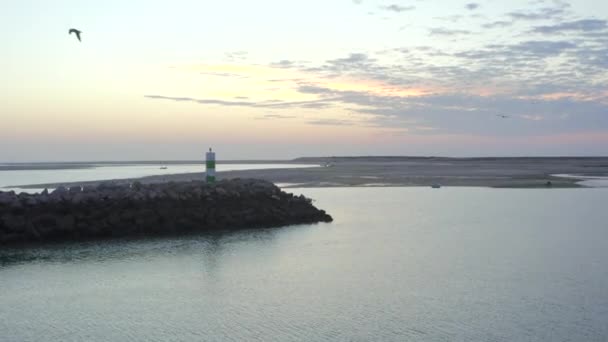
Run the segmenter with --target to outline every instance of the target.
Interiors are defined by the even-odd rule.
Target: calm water
[[[562,174],[558,174],[553,176],[569,178],[581,179],[581,181],[577,182],[580,185],[588,187],[596,187],[594,188],[603,187],[608,187],[608,176],[586,176],[580,175]]]
[[[5,191],[12,190],[33,192],[26,189],[21,189],[15,186],[21,185],[40,184],[102,180],[136,178],[157,175],[164,175],[185,173],[204,172],[205,168],[204,164],[175,164],[167,165],[167,169],[160,169],[160,165],[142,164],[144,165],[124,165],[100,166],[91,168],[73,169],[45,170],[0,170],[0,191]],[[291,164],[226,164],[218,163],[216,166],[217,171],[245,170],[283,168],[316,167],[319,165]],[[43,189],[34,189],[34,193]]]
[[[608,211],[605,207],[608,189],[526,190],[467,188],[339,188],[335,189],[295,189],[318,200],[314,203],[330,211],[336,222],[221,235],[152,240],[93,243],[82,245],[62,245],[23,251],[5,250],[0,253],[0,341],[584,341],[608,341]]]

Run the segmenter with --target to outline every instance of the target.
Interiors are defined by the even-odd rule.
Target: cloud
[[[432,19],[443,20],[441,21],[457,22],[464,18],[464,16],[462,15],[451,15],[449,16],[435,17]]]
[[[248,78],[248,76],[233,73],[215,72],[202,72],[199,74],[204,75],[218,77],[238,78],[239,79]]]
[[[527,41],[511,46],[510,48],[515,51],[536,56],[540,56],[557,55],[567,50],[576,48],[576,44],[568,41]]]
[[[295,66],[296,64],[295,62],[288,60],[279,60],[281,61],[271,63],[270,65],[273,67],[280,68],[290,68]]]
[[[288,119],[294,119],[298,117],[290,115],[274,114],[267,114],[263,116],[255,118],[255,119],[260,120],[264,120],[277,119],[281,120]]]
[[[376,62],[377,60],[369,57],[366,53],[351,53],[348,57],[329,60],[325,62],[331,69],[337,70],[341,70],[354,67],[359,67],[372,64]]]
[[[465,30],[454,29],[440,28],[432,28],[429,30],[429,34],[433,36],[449,36],[464,35],[468,35],[472,33],[471,31]]]
[[[546,7],[538,9],[534,11],[514,11],[506,14],[510,17],[515,20],[533,21],[542,20],[548,20],[558,18],[568,13],[569,4],[561,2],[555,2],[555,6],[551,7]]]
[[[247,59],[248,53],[247,51],[232,51],[234,52],[229,52],[225,53],[226,59],[228,59],[230,61],[243,61]]]
[[[369,91],[336,90],[318,83],[298,83],[294,91],[304,94],[316,96],[315,100],[290,102],[278,100],[257,102],[251,101],[229,101],[214,99],[196,99],[188,97],[171,97],[147,94],[146,98],[211,105],[232,106],[271,109],[341,108],[362,116],[365,120],[351,120],[335,118],[321,118],[305,121],[309,125],[382,127],[394,129],[408,129],[419,134],[432,134],[437,131],[449,134],[480,134],[506,136],[516,134],[520,136],[572,132],[580,132],[600,127],[608,127],[608,104],[591,99],[578,98],[576,94],[563,96],[534,96],[534,89],[524,97],[520,92],[525,92],[526,88],[518,88],[518,92],[488,96],[467,92],[452,92],[415,96],[400,96],[373,93]],[[500,53],[508,52],[518,55],[525,55],[525,50],[532,47],[532,54],[551,54],[570,49],[573,46],[556,42],[532,42],[500,46]],[[473,71],[462,68],[456,68],[450,73],[446,74],[445,78],[454,78],[454,82],[460,82],[460,88],[454,88],[462,91],[467,86],[461,83],[467,78],[475,79]],[[553,75],[549,75],[547,80],[537,84],[539,90],[552,91],[550,82],[554,82]],[[267,114],[258,119],[292,119],[296,116],[284,114]],[[499,69],[495,71],[499,78],[509,77],[509,69]],[[496,120],[497,113],[524,120]],[[353,61],[372,60],[361,56],[353,58],[349,55],[345,60]],[[448,67],[444,66],[438,70],[434,70],[434,78]],[[491,50],[486,57],[482,55],[474,58],[493,58]],[[531,81],[521,79],[523,85]],[[487,82],[487,77],[482,77],[482,82]],[[476,64],[469,61],[467,65]]]
[[[426,126],[414,126],[413,129],[419,131],[436,131],[437,129],[436,127]]]
[[[353,3],[358,5],[359,4],[360,4],[364,1],[360,0],[352,0]]]
[[[312,125],[333,126],[351,126],[355,123],[351,122],[353,121],[334,119],[319,119],[315,120],[311,120],[306,122],[308,124]]]
[[[226,106],[259,106],[253,102],[243,101],[229,101],[213,99],[196,99],[188,97],[171,97],[159,95],[144,95],[145,98],[161,100],[170,100],[178,102],[193,102],[201,104],[212,104]]]
[[[199,104],[218,105],[222,106],[235,107],[267,108],[301,108],[318,109],[331,107],[332,103],[331,99],[316,100],[308,101],[295,101],[291,102],[278,100],[271,100],[262,102],[244,101],[232,101],[213,99],[197,99],[189,97],[174,97],[158,95],[144,95],[144,98],[160,100],[169,100],[179,102],[191,102]]]
[[[494,22],[483,24],[482,25],[483,28],[488,29],[497,28],[501,28],[508,27],[513,25],[513,22],[511,21],[494,21]]]
[[[154,99],[166,100],[170,100],[178,102],[189,102],[196,101],[192,98],[186,97],[169,97],[158,95],[144,95],[145,98]]]
[[[308,66],[305,72],[322,77],[334,78],[343,77],[371,80],[379,82],[387,87],[403,87],[457,89],[468,92],[472,89],[493,88],[512,91],[527,95],[547,94],[553,92],[570,92],[574,89],[591,97],[596,96],[601,89],[606,89],[605,67],[608,63],[607,45],[602,43],[604,38],[596,38],[581,40],[527,40],[511,43],[498,44],[494,43],[463,49],[418,46],[385,50],[380,51],[375,55],[369,52],[363,53],[352,53],[343,58],[332,59],[315,66]]]
[[[391,5],[380,7],[385,10],[399,13],[402,12],[414,10],[417,7],[413,6],[403,6],[396,4],[391,4]]]
[[[275,68],[298,70],[299,78],[274,79],[282,87],[306,95],[307,101],[255,101],[242,97],[230,99],[202,99],[153,95],[146,98],[198,103],[202,105],[237,106],[259,109],[260,116],[266,111],[280,109],[281,114],[269,114],[260,119],[288,119],[299,110],[312,108],[319,117],[304,122],[312,125],[377,127],[427,134],[474,134],[507,136],[581,132],[608,126],[608,77],[605,71],[608,67],[608,41],[606,21],[590,18],[571,21],[560,21],[559,17],[568,15],[568,6],[560,3],[544,1],[555,6],[512,12],[505,19],[481,24],[482,28],[489,29],[514,26],[513,37],[483,43],[478,41],[463,46],[448,43],[434,46],[409,46],[386,48],[379,51],[358,51],[317,62],[299,62],[297,58],[280,60],[269,65]],[[439,37],[477,34],[468,30],[437,27],[431,29],[430,34]],[[357,120],[336,118],[337,113],[352,113]],[[534,22],[517,23],[521,20],[544,20],[548,18],[555,23]],[[416,88],[424,91],[411,96],[404,90]],[[511,120],[498,120],[496,113],[508,115]],[[533,40],[523,33],[536,33]],[[544,36],[564,33],[563,37]],[[479,34],[474,37],[482,40],[485,35]]]
[[[492,60],[511,63],[522,62],[532,63],[535,61],[530,59],[530,57],[538,58],[542,58],[559,55],[564,52],[575,49],[578,46],[572,42],[566,41],[525,41],[518,43],[509,45],[493,44],[486,45],[483,49],[474,50],[474,49],[463,52],[454,53],[452,56],[463,58],[478,60],[485,60],[487,64]],[[504,64],[502,67],[506,67]]]
[[[469,3],[465,5],[465,8],[468,10],[472,10],[470,11],[478,9],[480,6],[480,4],[478,3]]]
[[[456,93],[403,98],[405,97],[376,95],[367,92],[339,91],[318,86],[307,85],[297,88],[301,93],[314,94],[328,98],[347,106],[355,106],[358,113],[373,116],[365,125],[369,126],[375,122],[377,127],[405,128],[427,127],[452,133],[498,134],[496,135],[549,133],[590,130],[598,125],[608,125],[608,118],[604,114],[608,107],[600,103],[569,98],[539,100],[534,98],[526,99],[515,97],[511,95],[489,96]],[[502,113],[512,117],[520,117],[527,120],[520,121],[514,120],[496,120],[496,113]],[[548,121],[552,123],[542,126],[537,125],[531,126],[526,124],[525,121]],[[326,124],[338,123],[330,121]]]
[[[274,79],[269,79],[265,81],[275,83],[290,82],[299,82],[304,80],[300,78],[276,78]],[[294,67],[296,67],[296,65],[291,66]]]
[[[566,32],[585,32],[600,31],[604,31],[608,29],[608,23],[606,20],[590,19],[583,19],[585,20],[580,20],[560,23],[555,25],[539,26],[534,27],[530,32],[536,33],[547,34],[560,34]]]
[[[544,120],[544,117],[539,115],[520,115],[520,117],[526,120],[536,121],[540,121]]]
[[[332,64],[351,63],[357,63],[366,62],[371,60],[368,56],[367,54],[361,53],[352,53],[348,56],[349,57],[330,60],[327,62]]]
[[[379,74],[380,72],[379,68],[382,68],[378,64],[378,60],[369,56],[367,53],[350,53],[347,57],[328,60],[321,65],[314,67],[305,67],[300,70],[311,73],[317,73],[326,74],[330,77],[334,76],[345,75],[351,73],[370,73]]]
[[[332,79],[344,77],[374,81],[386,85],[382,88],[376,88],[378,93],[386,89],[403,87],[457,89],[464,91],[482,88],[495,87],[501,91],[518,89],[519,94],[530,96],[561,92],[570,92],[574,89],[591,97],[596,96],[608,81],[601,78],[608,63],[608,48],[604,38],[593,39],[531,40],[499,44],[495,43],[461,49],[442,47],[416,46],[383,50],[376,53],[368,52],[358,52],[349,54],[344,57],[331,59],[316,65],[308,65],[304,68],[296,66],[302,72],[319,77]],[[306,79],[297,79],[291,84],[307,84]]]

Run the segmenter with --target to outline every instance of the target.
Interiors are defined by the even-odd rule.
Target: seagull
[[[497,114],[497,116],[503,118],[503,119],[508,118],[511,116],[501,114]]]
[[[73,28],[72,28],[69,30],[69,34],[75,33],[77,38],[78,38],[79,41],[81,41],[81,36],[80,38],[81,31]]]

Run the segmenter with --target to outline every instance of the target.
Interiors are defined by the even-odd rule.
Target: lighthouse
[[[207,183],[214,183],[215,181],[215,151],[214,153],[210,147],[209,150],[206,154],[206,179]]]

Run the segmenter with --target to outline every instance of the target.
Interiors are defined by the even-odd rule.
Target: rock
[[[121,221],[121,218],[119,214],[117,213],[112,213],[107,219],[110,224],[116,226],[114,225],[118,225]]]
[[[70,231],[74,229],[75,225],[75,220],[74,216],[70,215],[66,215],[66,216],[59,217],[56,222],[57,222],[57,226],[59,230],[66,231]]]
[[[273,227],[282,225],[332,221],[330,216],[313,206],[308,198],[285,193],[270,182],[248,179],[221,180],[212,185],[201,182],[158,184],[143,184],[137,183],[120,185],[112,183],[104,183],[97,187],[74,187],[70,189],[59,187],[48,195],[48,191],[35,195],[0,192],[0,245],[14,242],[35,241],[44,241],[53,239],[72,240],[133,235],[176,234],[180,232],[260,227]]]
[[[57,227],[57,219],[54,215],[48,214],[43,215],[32,218],[32,222],[36,230],[42,238],[52,235],[56,231]]]
[[[97,186],[97,190],[105,192],[110,191],[120,190],[126,187],[124,186],[122,186],[114,182],[103,182]]]
[[[160,196],[159,195],[156,191],[152,190],[150,190],[150,191],[146,193],[146,198],[150,200],[153,200]]]
[[[96,187],[92,186],[83,186],[82,191],[82,192],[87,193],[95,192],[97,189]]]
[[[12,202],[9,203],[8,206],[10,209],[15,210],[19,210],[23,208],[23,205],[21,200],[17,197],[15,197]]]
[[[74,187],[70,187],[68,191],[71,194],[76,194],[81,192],[82,191],[82,187],[80,186],[72,186]]]
[[[25,204],[29,206],[34,206],[38,204],[39,202],[38,197],[37,197],[32,196],[25,199]]]
[[[5,214],[0,217],[0,221],[2,221],[2,225],[10,231],[19,231],[23,229],[25,227],[26,223],[25,217],[16,215],[9,214]]]
[[[65,187],[61,186],[60,186],[54,190],[51,194],[54,195],[62,195],[67,193],[68,191]]]
[[[66,200],[68,197],[68,191],[65,187],[61,186],[57,188],[49,195],[51,201],[55,201]]]
[[[9,205],[15,201],[17,200],[17,199],[14,192],[10,191],[12,192],[0,192],[0,205]]]
[[[32,239],[37,240],[41,238],[43,236],[38,231],[32,222],[27,222],[25,227],[25,231],[26,235],[27,236]]]
[[[135,190],[140,190],[142,189],[142,185],[141,182],[137,181],[136,181],[131,184],[131,188]]]
[[[71,203],[76,204],[80,204],[84,202],[85,202],[86,198],[87,198],[85,194],[81,193],[78,193],[71,198]]]

